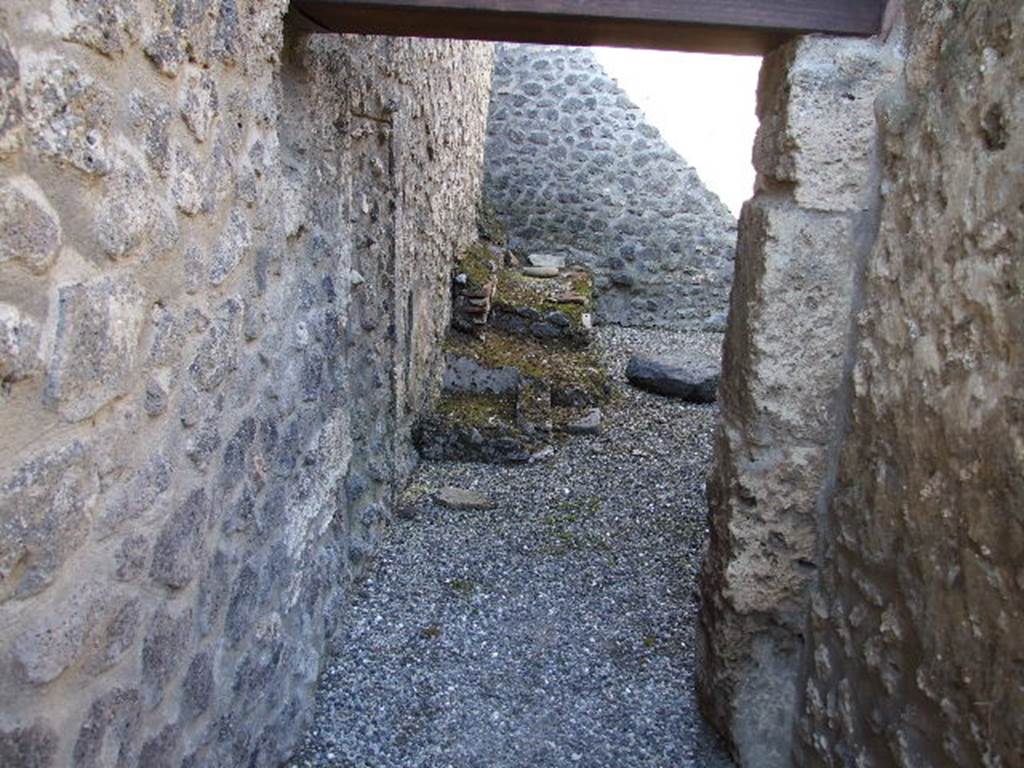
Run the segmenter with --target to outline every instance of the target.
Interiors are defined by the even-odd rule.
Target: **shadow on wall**
[[[504,44],[497,48],[486,151],[485,194],[507,229],[511,246],[522,253],[560,253],[594,271],[600,321],[628,325],[723,330],[732,272],[737,225],[727,207],[704,186],[694,169],[673,150],[586,48]]]

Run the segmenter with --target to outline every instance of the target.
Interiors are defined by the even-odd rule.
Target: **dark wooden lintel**
[[[326,31],[405,36],[579,45],[603,45],[742,54],[762,54],[797,34],[820,33],[839,35],[870,36],[878,33],[886,0],[395,0],[292,0],[292,9],[309,27]]]

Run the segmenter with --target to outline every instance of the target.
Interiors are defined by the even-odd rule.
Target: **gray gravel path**
[[[716,407],[677,403],[633,390],[622,374],[629,354],[698,348],[716,357],[721,336],[602,328],[598,341],[613,371],[620,396],[606,411],[605,431],[599,437],[573,437],[547,462],[515,467],[426,463],[414,474],[403,516],[389,528],[372,577],[355,587],[336,656],[328,661],[319,685],[315,721],[291,766],[554,768],[558,766],[613,767],[729,768],[732,764],[697,711],[694,696],[695,579],[706,534],[704,484]],[[496,510],[464,512],[440,508],[428,494],[446,485],[478,490],[498,502]]]

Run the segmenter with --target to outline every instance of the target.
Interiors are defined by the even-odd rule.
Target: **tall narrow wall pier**
[[[304,726],[320,661],[347,583],[367,562],[408,456],[404,435],[437,379],[437,341],[445,328],[450,259],[475,234],[473,214],[480,190],[491,53],[485,45],[291,35],[282,28],[286,2],[15,2],[0,8],[0,526],[0,765],[278,765]]]
[[[1024,764],[1024,570],[1024,496],[1023,335],[1024,132],[1024,1],[951,4],[917,0],[889,8],[894,30],[887,45],[810,39],[800,40],[767,58],[761,84],[762,127],[755,152],[760,190],[743,214],[722,387],[723,426],[709,488],[713,517],[711,548],[704,573],[702,702],[743,766],[1012,766]]]
[[[878,197],[874,102],[880,90],[895,79],[897,61],[892,51],[878,42],[804,37],[772,53],[763,61],[757,105],[761,124],[754,150],[758,191],[742,212],[720,393],[722,416],[708,488],[712,536],[702,578],[700,697],[707,716],[726,735],[741,766],[753,768],[788,767],[810,580],[820,566],[816,549],[818,501],[826,477],[830,447],[837,425],[837,402],[855,293],[855,275],[873,239]]]
[[[719,331],[724,322],[736,237],[735,219],[721,201],[703,185],[695,170],[670,147],[588,49],[511,44],[498,46],[486,150],[486,196],[508,231],[511,247],[523,253],[556,253],[590,268],[595,276],[598,320],[611,323],[697,329],[709,322]]]
[[[905,80],[879,103],[884,151],[882,185],[885,200],[878,241],[868,261],[853,357],[849,426],[826,519],[820,584],[814,596],[797,764],[809,766],[1024,766],[1024,393],[1024,1],[970,3],[908,2],[909,52]]]

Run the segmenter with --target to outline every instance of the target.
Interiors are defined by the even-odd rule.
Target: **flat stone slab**
[[[626,376],[630,383],[639,388],[657,394],[698,403],[710,403],[716,400],[720,371],[718,366],[708,362],[680,356],[644,357],[637,356],[630,359],[626,371]]]
[[[475,491],[448,486],[439,490],[434,496],[434,500],[441,505],[458,510],[472,510],[481,511],[495,508],[495,503],[488,497]]]
[[[527,261],[530,267],[539,268],[551,268],[560,269],[566,267],[566,260],[564,256],[549,254],[531,254],[527,256]]]
[[[530,277],[541,278],[551,278],[558,277],[561,271],[556,267],[523,267],[522,270],[523,275]]]
[[[446,356],[446,366],[443,376],[442,385],[444,392],[473,394],[512,395],[518,392],[522,378],[519,370],[510,366],[495,368],[485,366],[470,357],[450,354]]]

